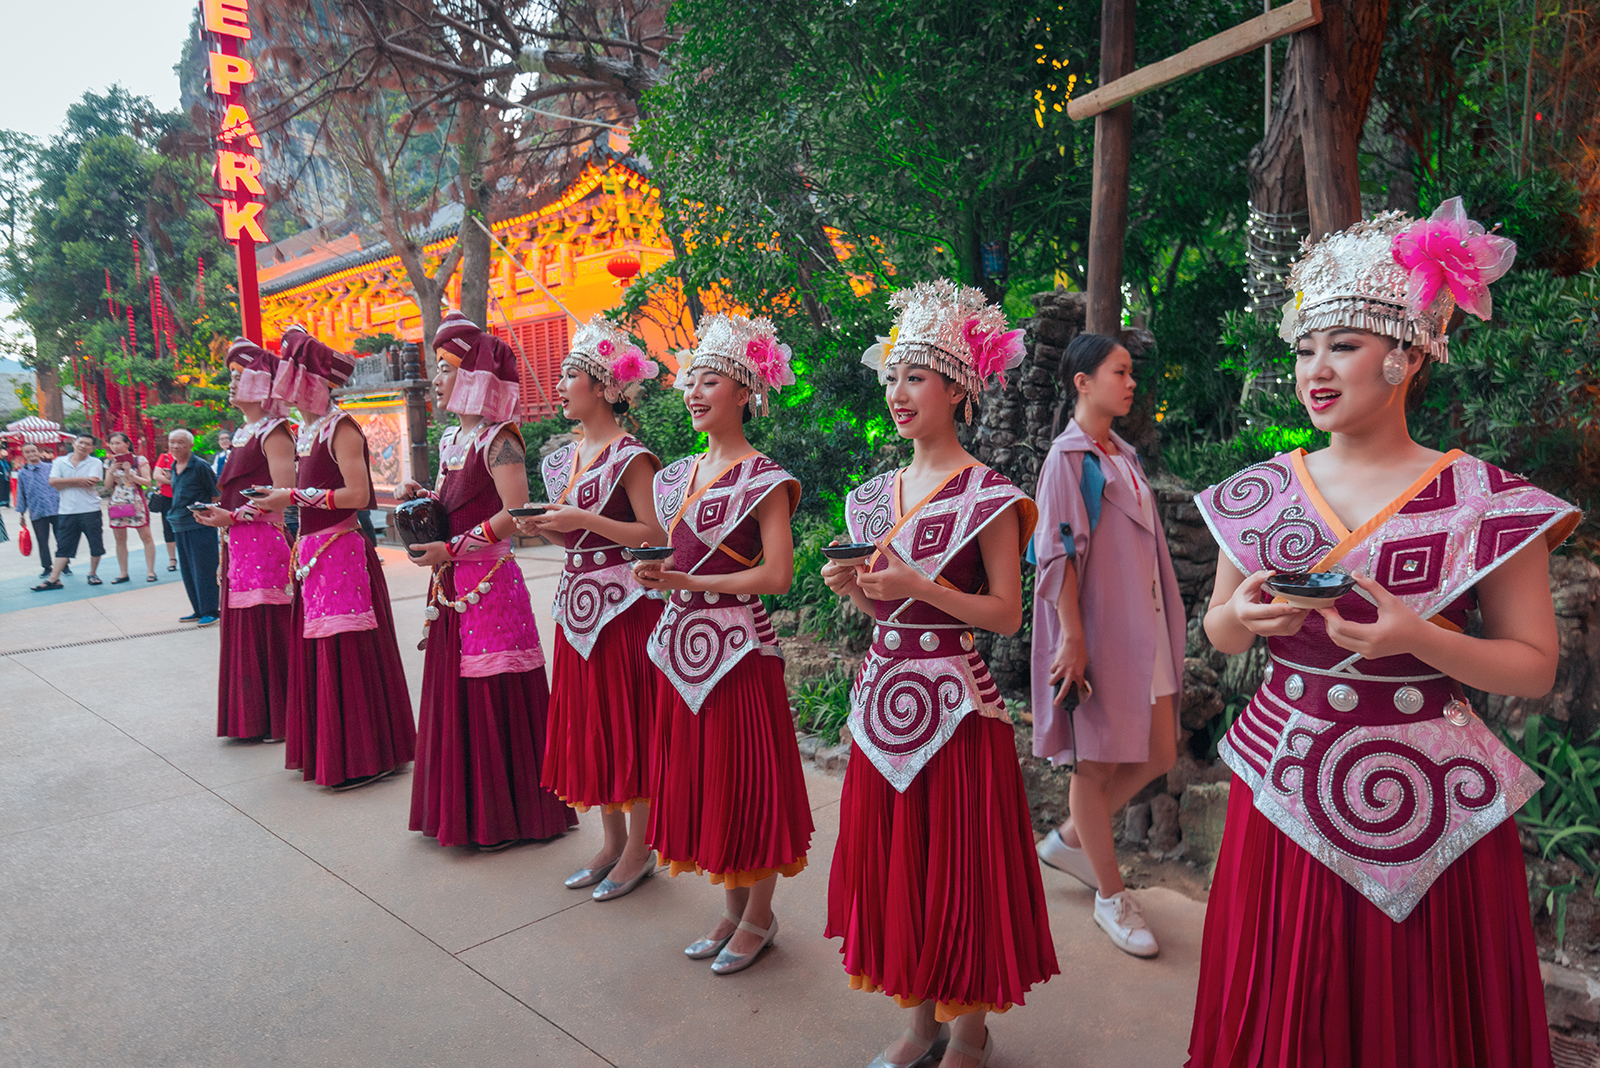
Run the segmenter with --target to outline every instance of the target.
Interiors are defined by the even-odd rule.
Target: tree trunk
[[[1290,216],[1305,212],[1307,207],[1305,162],[1300,133],[1300,101],[1299,82],[1300,50],[1291,45],[1282,75],[1281,89],[1264,139],[1253,148],[1246,160],[1251,204],[1257,211],[1267,215]]]
[[[461,272],[460,304],[463,315],[486,330],[490,330],[489,290],[492,254],[490,237],[474,220],[482,219],[487,224],[487,189],[480,187],[482,147],[484,132],[482,109],[475,105],[463,105],[464,135],[458,154],[458,171],[462,194],[464,212],[457,243],[461,250]]]
[[[1089,242],[1087,331],[1117,338],[1121,330],[1121,292],[1128,203],[1132,121],[1131,101],[1096,116],[1091,220]],[[1134,0],[1103,0],[1100,72],[1101,86],[1134,70]]]
[[[1323,0],[1323,22],[1296,35],[1290,51],[1298,57],[1297,86],[1300,98],[1302,143],[1305,156],[1307,194],[1311,235],[1314,239],[1352,225],[1361,219],[1358,145],[1371,98],[1387,21],[1388,0]]]
[[[46,367],[36,363],[34,370],[36,385],[36,400],[41,418],[60,424],[64,422],[64,406],[59,368],[53,367]],[[87,397],[82,399],[86,411],[91,407]]]

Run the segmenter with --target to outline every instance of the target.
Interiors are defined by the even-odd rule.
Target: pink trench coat
[[[1158,510],[1153,524],[1145,519],[1133,489],[1110,462],[1101,462],[1105,480],[1099,521],[1092,531],[1080,484],[1085,454],[1096,447],[1074,420],[1054,441],[1042,468],[1036,494],[1040,515],[1033,542],[1036,563],[1032,658],[1033,752],[1060,764],[1076,759],[1110,763],[1137,763],[1148,759],[1152,685],[1158,642],[1169,642],[1180,690],[1173,698],[1175,712],[1180,705],[1186,620]],[[1094,691],[1069,717],[1053,708],[1048,668],[1061,639],[1056,606],[1067,560],[1059,529],[1062,522],[1070,524],[1076,552],[1080,610],[1087,649],[1087,678]],[[1158,567],[1167,633],[1158,632],[1155,612],[1144,607],[1151,603],[1151,577]],[[1118,447],[1131,456],[1133,449],[1113,433]]]

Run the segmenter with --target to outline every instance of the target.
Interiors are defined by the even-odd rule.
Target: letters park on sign
[[[256,78],[253,64],[240,53],[240,41],[250,40],[249,0],[201,0],[202,25],[212,44],[208,56],[208,83],[222,114],[217,126],[215,178],[223,196],[216,203],[224,238],[234,244],[238,269],[241,323],[244,335],[261,343],[259,297],[256,273],[255,246],[270,241],[262,225],[265,188],[261,179],[262,165],[254,151],[263,146],[245,102],[244,88]]]

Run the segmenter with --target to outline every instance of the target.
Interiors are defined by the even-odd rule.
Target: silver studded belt
[[[1327,720],[1376,726],[1443,717],[1458,726],[1465,724],[1472,709],[1462,700],[1453,681],[1441,673],[1422,676],[1381,677],[1362,674],[1336,674],[1273,658],[1264,676],[1263,687],[1297,709]]]
[[[895,625],[877,624],[874,629],[873,650],[883,656],[895,658],[923,658],[941,656],[962,655],[974,649],[974,636],[971,628],[963,624]]]

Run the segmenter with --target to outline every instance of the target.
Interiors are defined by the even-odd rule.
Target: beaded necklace
[[[477,584],[474,588],[458,599],[453,601],[444,595],[440,578],[442,567],[449,566],[456,561],[435,566],[431,579],[427,605],[424,610],[423,634],[418,646],[419,650],[426,648],[431,624],[441,616],[441,608],[453,610],[459,614],[464,614],[470,606],[478,604],[483,596],[489,592],[492,578],[504,563],[512,557],[508,554],[497,561]]]
[[[311,559],[303,567],[299,565],[299,548],[304,538],[297,538],[291,548],[291,569],[296,579],[302,582],[307,578],[324,552],[336,541],[347,534],[354,532],[355,527],[350,527],[335,534],[321,545]]]

